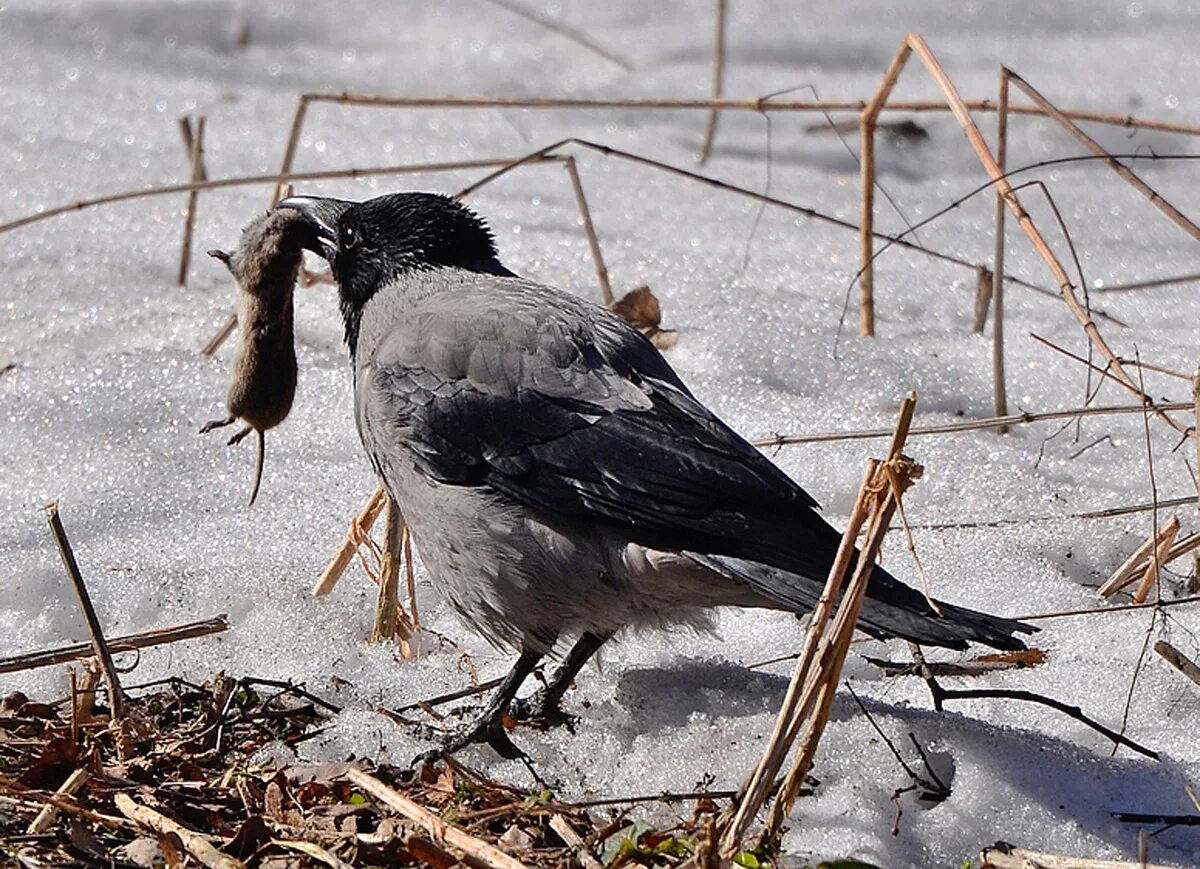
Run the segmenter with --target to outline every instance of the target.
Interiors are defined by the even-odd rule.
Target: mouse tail
[[[254,504],[258,494],[261,482],[264,463],[265,451],[265,433],[260,430],[256,430],[257,440],[257,448],[255,478],[252,492],[249,503],[250,507]]]

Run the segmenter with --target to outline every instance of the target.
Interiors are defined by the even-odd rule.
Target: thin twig
[[[74,588],[90,634],[95,655],[100,664],[109,690],[112,719],[114,723],[122,721],[125,717],[125,698],[109,648],[105,641],[101,627],[60,517],[57,502],[46,506],[48,522],[58,547],[62,562]]]
[[[1002,192],[996,191],[992,282],[993,336],[992,347],[994,415],[999,416],[1007,415],[1007,394],[1004,361],[1004,299],[1005,229],[1006,204]],[[997,128],[996,160],[1001,173],[1007,172],[1007,127],[1009,107],[1009,71],[1002,66],[1000,70]],[[999,427],[996,432],[1003,434],[1007,432],[1007,427]]]
[[[1002,426],[1098,416],[1141,414],[1145,409],[1143,405],[1112,406],[1077,408],[1059,411],[1014,414],[1004,417],[994,417],[956,423],[915,427],[910,431],[910,435],[925,435],[948,434],[995,428]],[[886,429],[867,430],[819,433],[807,435],[779,435],[750,441],[754,445],[761,448],[771,448],[789,445],[885,438],[893,433]],[[1192,402],[1171,402],[1151,405],[1154,409],[1166,412],[1192,409]]]
[[[1167,641],[1158,639],[1153,646],[1154,651],[1171,665],[1197,684],[1200,684],[1200,666]]]
[[[220,852],[208,839],[150,808],[139,804],[126,794],[118,792],[114,797],[116,805],[123,815],[147,829],[163,835],[174,834],[179,837],[185,850],[203,864],[211,869],[243,869],[244,863]]]
[[[360,770],[351,768],[347,773],[347,778],[358,787],[427,830],[436,844],[443,842],[467,853],[496,869],[526,869],[524,864],[490,844],[449,823],[375,778]]]
[[[112,638],[106,642],[110,653],[115,654],[209,635],[227,630],[229,625],[226,615],[222,614],[209,619]],[[90,641],[54,649],[25,653],[0,659],[0,674],[32,669],[69,662],[95,655],[94,645]]]
[[[603,303],[609,308],[616,301],[611,287],[609,276],[596,233],[587,201],[573,156],[568,155],[561,158],[570,179],[596,271]]]
[[[725,53],[727,10],[727,0],[715,0],[715,27],[712,69],[712,97],[717,100],[723,96],[724,86]],[[709,113],[706,132],[697,161],[702,165],[706,163],[711,153],[719,120],[719,109],[713,108]]]
[[[1023,92],[1051,118],[1061,125],[1081,144],[1106,163],[1122,178],[1146,197],[1149,201],[1196,241],[1200,241],[1200,228],[1147,184],[1131,170],[1112,156],[1097,142],[1089,136],[1021,76],[1008,69],[1008,75],[1015,86]]]
[[[350,529],[312,589],[313,596],[322,596],[330,593],[354,557],[363,536],[368,533],[388,500],[387,492],[380,485],[361,511],[351,522]]]
[[[194,133],[188,116],[180,117],[179,122],[183,137],[190,159],[191,180],[196,183],[207,179],[203,158],[203,141],[207,118],[201,114],[197,121]],[[199,194],[199,190],[193,190],[189,192],[185,215],[184,228],[177,284],[181,286],[186,284],[187,276],[190,260],[196,208]]]

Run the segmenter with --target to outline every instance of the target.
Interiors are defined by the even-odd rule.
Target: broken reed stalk
[[[905,42],[893,58],[875,95],[863,110],[859,118],[860,140],[860,195],[861,201],[859,233],[861,266],[859,277],[860,287],[860,336],[874,336],[874,236],[873,232],[875,173],[875,132],[878,116],[894,86],[911,50]]]
[[[548,824],[564,843],[573,850],[575,857],[585,869],[603,869],[602,865],[593,855],[583,839],[570,823],[566,817],[560,814],[552,814]]]
[[[1172,517],[1164,526],[1160,532],[1159,539],[1153,550],[1150,562],[1145,568],[1138,587],[1132,595],[1132,602],[1141,604],[1145,602],[1151,590],[1157,586],[1160,579],[1163,566],[1167,563],[1167,558],[1179,529],[1179,523],[1177,517]]]
[[[727,0],[716,0],[715,9],[715,28],[712,71],[712,97],[717,100],[723,96],[724,84],[725,50],[727,11]],[[702,165],[706,163],[711,154],[719,120],[719,109],[714,108],[709,111],[706,132],[697,161]]]
[[[229,624],[226,615],[222,614],[212,618],[165,628],[160,628],[110,639],[106,643],[109,653],[114,654],[210,635],[228,630]],[[27,670],[69,662],[94,655],[94,644],[89,642],[75,644],[55,649],[26,653],[0,659],[0,674]]]
[[[1179,521],[1175,516],[1149,536],[1110,577],[1098,590],[1099,596],[1103,598],[1111,597],[1139,578],[1139,574],[1151,569],[1146,565],[1147,558],[1156,553],[1169,536],[1172,541],[1179,528]],[[1166,564],[1166,553],[1171,548],[1168,544],[1161,563]]]
[[[190,176],[192,182],[201,182],[207,178],[203,160],[203,141],[206,124],[206,117],[202,115],[198,117],[194,132],[189,117],[185,115],[178,120],[184,143],[190,158]],[[189,192],[184,224],[184,229],[177,282],[180,287],[186,285],[187,276],[190,260],[196,208],[199,194],[198,189]]]
[[[399,604],[400,566],[403,559],[403,539],[407,527],[400,509],[392,498],[387,496],[382,564],[380,569],[378,595],[374,626],[370,642],[377,643],[397,636],[402,657],[407,660],[414,658],[416,653],[413,643],[414,629],[408,615]]]
[[[74,770],[62,784],[55,790],[54,795],[62,799],[70,798],[83,787],[89,777],[90,773],[86,767],[81,767]],[[39,835],[48,831],[54,824],[58,816],[58,808],[52,803],[47,803],[28,826],[27,834],[31,836]]]
[[[777,775],[797,734],[801,717],[810,712],[813,699],[807,685],[826,625],[833,615],[833,607],[854,554],[854,542],[868,517],[869,486],[874,478],[879,464],[877,460],[870,459],[862,482],[825,585],[811,617],[803,648],[776,720],[774,728],[763,755],[735,799],[730,817],[722,823],[722,853],[736,853],[754,816],[765,803]],[[807,710],[801,707],[806,698],[809,704]]]
[[[1007,396],[1004,360],[1004,291],[1005,225],[1006,205],[1003,194],[997,190],[995,202],[994,239],[991,292],[993,316],[993,335],[992,348],[994,416],[1007,416]],[[999,76],[996,161],[1001,173],[1007,173],[1007,128],[1009,104],[1009,71],[1001,65]],[[997,433],[1004,434],[1008,431],[1007,427],[997,427]]]
[[[163,836],[173,834],[177,836],[187,852],[198,861],[211,869],[243,869],[244,863],[220,852],[208,839],[173,820],[150,808],[139,804],[125,793],[117,793],[114,797],[116,807],[127,818],[144,828]]]
[[[351,768],[347,773],[347,777],[354,785],[425,829],[436,843],[444,843],[494,869],[528,869],[524,864],[492,845],[475,837],[431,812],[377,779],[358,769]]]
[[[1000,843],[980,851],[981,865],[990,869],[1170,869],[1164,865],[1148,863],[1144,861],[1133,862],[1095,859],[1038,852],[1014,847],[1005,843]]]
[[[1153,647],[1155,652],[1175,668],[1195,683],[1200,685],[1200,667],[1193,661],[1168,642],[1164,640],[1157,640]]]
[[[388,496],[385,508],[383,556],[379,575],[378,592],[374,623],[370,641],[376,643],[392,638],[400,631],[402,645],[406,645],[405,631],[400,628],[399,609],[399,562],[396,556],[404,523],[402,515],[395,501]]]
[[[57,545],[63,565],[70,579],[76,594],[89,631],[95,656],[101,667],[110,693],[111,717],[114,724],[125,719],[125,697],[98,619],[59,514],[58,506],[55,501],[46,507],[48,523]]]
[[[819,698],[805,736],[782,787],[774,800],[763,835],[763,841],[773,846],[781,839],[783,821],[790,813],[803,782],[811,769],[820,739],[829,717],[844,661],[850,646],[874,565],[895,512],[901,509],[901,499],[904,492],[921,473],[922,468],[901,454],[916,405],[916,396],[914,392],[901,405],[899,418],[886,461],[879,467],[870,487],[873,511],[864,546],[852,580],[830,630],[830,642],[833,657],[823,675],[812,677],[820,681]],[[938,606],[927,597],[936,612]]]
[[[418,609],[416,593],[415,572],[413,558],[411,531],[406,522],[403,527],[402,542],[402,553],[405,565],[406,583],[408,593],[412,627],[418,644],[417,649],[419,654],[421,638],[420,634],[421,626]]]
[[[330,593],[354,557],[363,536],[369,532],[388,500],[387,494],[383,487],[379,486],[363,508],[352,521],[345,537],[312,589],[312,596],[322,596]]]
[[[870,460],[827,581],[812,615],[803,650],[764,754],[739,793],[734,809],[722,818],[721,853],[728,859],[738,852],[754,817],[764,804],[775,779],[804,723],[810,724],[805,741],[772,807],[764,839],[776,840],[782,818],[787,814],[812,761],[828,713],[878,551],[900,495],[891,489],[892,471],[905,483],[918,471],[900,452],[910,426],[916,400],[915,394],[904,400],[887,461]],[[855,540],[866,521],[871,520],[867,541],[857,560],[854,575],[834,614],[834,608],[855,552]]]
[[[982,334],[985,328],[988,315],[988,311],[993,293],[993,271],[983,266],[979,266],[976,270],[976,290],[975,305],[973,313],[972,334]]]
[[[1065,128],[1077,141],[1112,168],[1122,178],[1137,190],[1194,240],[1200,241],[1200,228],[1132,171],[1116,159],[1030,84],[1015,72],[1005,69],[1013,84],[1027,96],[1049,117]]]
[[[575,159],[572,155],[566,155],[561,159],[570,179],[583,226],[589,245],[599,284],[602,299],[605,307],[611,307],[615,300],[606,266],[595,230],[587,200],[578,172]]]

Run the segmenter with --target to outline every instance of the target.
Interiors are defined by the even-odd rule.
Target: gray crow
[[[570,294],[517,276],[500,263],[490,230],[471,210],[442,194],[398,193],[360,202],[293,196],[277,206],[299,210],[313,227],[308,246],[329,261],[336,282],[353,366],[357,430],[376,470],[403,513],[432,581],[461,616],[493,644],[518,649],[518,660],[477,720],[445,736],[444,752],[481,740],[510,758],[518,754],[501,725],[505,713],[549,723],[563,720],[559,703],[576,673],[604,642],[625,626],[705,625],[709,608],[730,605],[804,612],[813,608],[841,539],[804,490],[696,399],[652,343],[613,313]],[[868,634],[957,649],[976,641],[1002,650],[1024,647],[1012,634],[1035,630],[1024,624],[944,603],[936,614],[922,594],[875,567],[858,625]],[[567,636],[576,640],[549,682],[530,699],[514,701],[518,688],[542,657]]]

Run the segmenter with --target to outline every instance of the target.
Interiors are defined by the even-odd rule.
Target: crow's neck
[[[488,260],[467,262],[450,265],[430,263],[419,266],[410,266],[400,270],[388,280],[373,287],[357,291],[352,282],[350,289],[342,288],[340,295],[340,308],[344,324],[344,336],[349,352],[352,366],[355,358],[362,317],[365,307],[377,293],[405,278],[412,280],[421,273],[434,272],[443,269],[451,269],[481,274],[508,277],[516,276],[496,259],[492,258]]]

